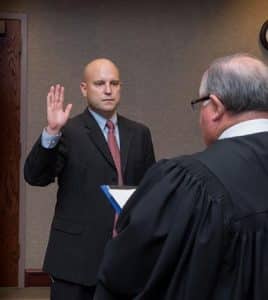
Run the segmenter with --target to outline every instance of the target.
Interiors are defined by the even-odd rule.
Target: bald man
[[[26,161],[24,171],[26,181],[30,184],[36,186],[45,186],[57,180],[58,186],[57,201],[44,263],[44,270],[52,277],[51,294],[51,300],[75,300],[92,299],[95,289],[97,273],[102,256],[105,244],[112,236],[114,220],[114,213],[101,191],[100,185],[105,184],[114,185],[118,184],[133,185],[138,185],[146,171],[155,161],[151,135],[149,129],[143,125],[125,118],[116,112],[120,101],[120,90],[121,86],[119,71],[113,62],[107,59],[96,59],[88,64],[84,70],[83,80],[80,85],[81,92],[87,103],[87,107],[84,112],[69,120],[72,104],[68,104],[64,109],[64,87],[59,85],[51,87],[47,96],[47,116],[48,124],[33,147]],[[115,159],[114,150],[118,154]],[[111,138],[114,143],[111,147]]]

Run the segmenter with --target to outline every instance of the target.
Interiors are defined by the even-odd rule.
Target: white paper
[[[118,188],[113,188],[109,187],[109,192],[116,201],[121,208],[122,209],[128,200],[135,191],[137,189],[133,188],[129,189]]]

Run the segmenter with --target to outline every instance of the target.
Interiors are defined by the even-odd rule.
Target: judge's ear
[[[226,110],[223,104],[216,95],[212,94],[210,96],[213,112],[212,119],[214,121],[218,121],[224,114]]]
[[[83,80],[80,84],[80,89],[83,96],[86,97],[87,95],[87,86],[86,82],[83,82]]]

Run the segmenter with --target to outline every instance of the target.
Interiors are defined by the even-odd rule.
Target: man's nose
[[[112,91],[111,87],[109,83],[108,82],[105,86],[105,94],[111,94],[112,92]]]

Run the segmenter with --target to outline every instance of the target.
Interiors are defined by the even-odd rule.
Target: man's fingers
[[[51,107],[53,106],[54,98],[54,86],[51,86],[49,91],[47,95],[47,105]]]
[[[53,103],[53,95],[50,91],[47,95],[47,105],[48,107],[52,107]]]
[[[59,110],[63,111],[64,93],[64,87],[59,84],[56,84],[56,86],[51,86],[49,92],[47,96],[47,107],[53,110]],[[69,113],[71,109],[71,107],[69,107],[67,111],[69,115]]]
[[[59,102],[63,103],[64,101],[64,88],[65,87],[61,86],[59,92]]]
[[[72,108],[72,104],[68,104],[66,107],[65,112],[66,117],[68,118],[69,115]]]
[[[61,85],[57,84],[55,90],[55,102],[59,102],[60,90],[60,86]]]
[[[51,95],[51,100],[54,101],[55,97],[55,87],[53,86],[52,85],[49,92]]]

